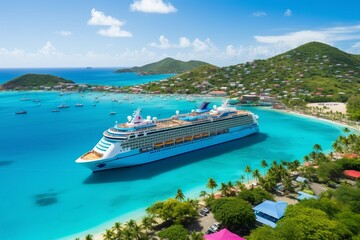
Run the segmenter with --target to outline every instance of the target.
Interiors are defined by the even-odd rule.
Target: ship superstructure
[[[197,109],[185,114],[180,114],[178,110],[175,115],[169,118],[163,119],[152,118],[148,116],[144,119],[141,115],[141,109],[139,108],[134,112],[133,116],[128,116],[126,123],[117,124],[103,132],[103,136],[93,149],[76,160],[76,162],[85,166],[93,171],[100,171],[114,168],[127,167],[151,162],[207,147],[244,137],[258,132],[258,117],[254,114],[250,112],[237,109],[229,106],[229,102],[227,101],[219,107],[214,106],[212,110],[208,108],[209,102],[205,102]]]

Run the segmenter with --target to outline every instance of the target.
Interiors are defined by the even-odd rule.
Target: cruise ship
[[[126,167],[148,163],[207,147],[241,138],[259,132],[258,116],[248,111],[240,110],[230,106],[228,100],[219,107],[208,108],[210,102],[205,102],[197,109],[185,114],[180,114],[178,110],[175,115],[169,118],[163,119],[152,118],[149,116],[142,118],[140,108],[137,109],[132,116],[128,116],[126,123],[117,124],[103,132],[103,136],[91,151],[86,153],[76,160],[76,163],[80,164],[88,168],[94,172],[117,168]]]

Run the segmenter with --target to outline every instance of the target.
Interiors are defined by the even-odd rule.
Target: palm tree
[[[346,126],[343,130],[344,133],[349,133],[350,131]]]
[[[232,182],[230,180],[227,185],[229,193],[230,196],[234,196],[235,195],[234,186]]]
[[[153,226],[153,225],[157,224],[157,223],[153,215],[149,215],[147,216],[146,216],[142,218],[141,225],[146,231],[147,233],[147,230],[151,230]]]
[[[205,186],[210,189],[211,189],[212,194],[213,196],[213,191],[218,185],[214,179],[210,178],[208,181],[207,185]]]
[[[265,176],[265,170],[268,166],[268,164],[264,158],[261,162],[261,167],[264,169],[264,173],[263,173]]]
[[[313,150],[318,153],[318,152],[322,151],[322,148],[320,144],[316,144],[313,146]]]
[[[221,195],[226,196],[227,196],[228,188],[227,184],[223,183],[221,183],[220,189],[219,189],[221,193]]]
[[[289,191],[293,191],[292,180],[290,177],[285,177],[282,182],[284,186],[284,189]]]
[[[241,176],[240,174],[240,182],[243,183],[243,182],[245,178],[246,177],[242,174]]]
[[[294,160],[293,163],[295,170],[299,168],[300,166],[301,165],[299,160]]]
[[[85,240],[93,240],[93,235],[89,234],[88,233],[85,237]]]
[[[114,234],[116,238],[120,238],[122,234],[122,229],[123,231],[122,226],[123,225],[119,222],[115,222],[114,226],[112,228]]]
[[[201,191],[200,192],[199,197],[204,198],[209,194],[204,190],[203,190]]]
[[[261,176],[260,171],[257,169],[256,169],[252,172],[252,175],[255,179],[257,183],[258,180]]]
[[[244,171],[247,173],[248,177],[248,184],[249,182],[249,175],[251,172],[251,170],[250,166],[247,165]]]
[[[245,185],[242,183],[244,182],[238,181],[235,182],[237,189],[242,190],[246,189],[245,188]]]
[[[175,199],[179,201],[184,201],[185,199],[185,197],[181,189],[178,189],[176,195],[175,194]]]
[[[114,236],[114,232],[110,229],[106,229],[104,234],[102,234],[103,238],[103,240],[111,240],[115,239]]]

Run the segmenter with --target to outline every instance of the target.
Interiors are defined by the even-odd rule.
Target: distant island
[[[272,96],[280,100],[292,100],[300,99],[309,102],[339,101],[344,102],[352,95],[358,95],[360,92],[360,55],[349,54],[327,44],[316,42],[310,42],[287,52],[265,60],[253,60],[255,61],[220,68],[205,66],[193,69],[170,78],[160,83],[156,82],[152,82],[141,86],[142,91],[148,92],[161,93],[206,94],[211,93],[236,97],[246,95],[255,95],[264,94]]]
[[[6,90],[23,89],[42,87],[53,87],[57,85],[66,84],[74,84],[74,82],[60,77],[46,74],[26,74],[11,80],[1,85],[1,89],[2,88]]]
[[[194,61],[194,60],[186,62],[178,60],[171,58],[166,58],[162,60],[157,62],[145,65],[140,67],[136,67],[120,69],[116,70],[117,73],[119,73],[134,72],[140,75],[144,75],[165,74],[180,74],[182,73],[201,66],[208,65],[210,65],[208,63],[200,61]]]

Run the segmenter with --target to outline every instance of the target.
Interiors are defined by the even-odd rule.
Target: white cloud
[[[360,42],[356,42],[352,47],[353,48],[360,48]]]
[[[50,41],[47,41],[45,45],[43,47],[39,49],[38,53],[42,55],[51,55],[58,54],[58,53],[56,49],[52,44]]]
[[[292,16],[292,10],[288,9],[284,12],[284,16],[288,17]]]
[[[198,52],[207,50],[208,49],[214,46],[210,40],[211,39],[206,39],[205,41],[201,41],[201,40],[197,38],[195,39],[191,42],[188,38],[184,37],[179,38],[178,43],[176,44],[171,43],[165,36],[161,35],[159,38],[159,42],[157,43],[153,42],[149,44],[149,46],[158,48],[162,49],[179,48],[188,48],[192,47],[194,51]]]
[[[73,34],[69,31],[59,31],[55,32],[56,34],[62,36],[66,37],[71,35]]]
[[[155,42],[149,44],[150,46],[162,49],[167,49],[172,47],[169,42],[169,41],[165,36],[161,35],[159,38],[159,43],[155,43]]]
[[[163,2],[163,0],[135,0],[130,6],[131,11],[136,11],[148,13],[158,13],[165,14],[170,13],[178,11],[177,10],[170,2],[166,3]]]
[[[355,40],[360,39],[360,25],[354,25],[356,26],[338,27],[327,28],[315,30],[302,30],[300,31],[287,33],[280,35],[258,36],[254,36],[257,42],[261,43],[277,45],[285,46],[289,48],[293,48],[305,43],[312,41],[316,41],[323,42],[329,44],[333,44],[340,41]]]
[[[226,55],[231,58],[235,57],[237,53],[237,52],[233,45],[228,45],[226,48]]]
[[[100,35],[108,37],[132,37],[132,33],[121,29],[121,28],[125,23],[111,16],[107,16],[102,12],[92,8],[91,13],[91,17],[88,21],[87,23],[88,25],[99,26],[108,26],[108,28],[106,29],[100,29],[98,32]]]
[[[266,16],[268,14],[266,12],[262,11],[256,11],[258,12],[254,12],[252,15],[256,17]]]
[[[181,37],[179,40],[179,47],[182,48],[186,48],[191,46],[191,43],[189,39],[185,37]]]

